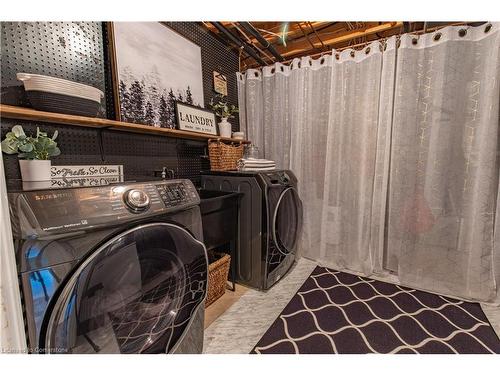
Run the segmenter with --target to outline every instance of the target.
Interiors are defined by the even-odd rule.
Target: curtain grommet
[[[438,33],[435,34],[433,38],[434,41],[439,41],[442,35],[442,34],[438,32]]]
[[[485,28],[484,32],[487,33],[491,30],[492,26],[492,24],[490,23],[486,25]]]
[[[418,38],[412,38],[412,43],[413,45],[417,45],[418,43]]]
[[[259,76],[258,72],[254,72],[254,76],[256,77],[260,77]]]
[[[274,66],[271,70],[271,74],[274,74],[275,73],[275,69]]]
[[[365,54],[368,55],[370,53],[371,49],[372,48],[368,47],[365,49]]]
[[[323,56],[320,60],[320,64],[322,65],[323,63],[324,65],[325,59]]]
[[[467,33],[467,30],[465,29],[460,29],[458,33],[459,36],[461,37],[465,37]]]
[[[284,72],[284,68],[282,65],[280,68],[281,72]]]
[[[300,67],[301,69],[301,61],[299,61],[297,65],[299,69]]]
[[[336,53],[335,56],[336,60],[339,60],[340,58],[340,57],[339,53]]]
[[[350,54],[350,55],[353,59],[355,56],[355,51],[351,51]]]

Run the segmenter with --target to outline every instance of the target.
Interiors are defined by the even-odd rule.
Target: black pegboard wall
[[[94,22],[76,23],[72,22],[29,23],[1,22],[2,53],[1,66],[2,103],[16,105],[29,105],[24,98],[24,93],[14,74],[20,71],[49,75],[84,83],[102,89],[106,94],[106,103],[108,118],[113,118],[113,95],[107,50],[105,24]],[[29,132],[36,132],[37,125],[51,135],[56,128],[59,132],[58,143],[63,153],[52,161],[56,165],[123,164],[126,175],[141,176],[153,176],[155,172],[165,167],[174,171],[175,177],[191,179],[198,187],[200,182],[200,172],[209,170],[206,142],[185,140],[152,135],[147,135],[52,124],[2,119],[0,128],[2,136],[16,124],[20,124]],[[238,56],[206,31],[199,23],[187,22],[168,22],[167,25],[201,47],[205,108],[214,94],[213,87],[213,70],[226,75],[228,79],[228,102],[237,105],[237,92],[236,73],[239,67]],[[7,178],[20,178],[17,156],[3,155]],[[234,132],[239,129],[238,118],[231,120]],[[76,42],[68,40],[72,38],[83,39]],[[6,89],[14,86],[18,89]],[[62,36],[65,42],[58,38]]]
[[[106,92],[105,63],[102,23],[98,22],[1,22],[1,79],[2,87],[1,102],[5,104],[30,106],[25,96],[22,84],[16,77],[17,72],[40,74],[74,81],[92,86]],[[100,117],[106,117],[104,102],[100,112]]]
[[[201,47],[202,63],[203,81],[205,108],[209,108],[210,99],[217,94],[213,90],[213,70],[225,75],[228,82],[228,103],[238,106],[238,97],[236,73],[239,69],[239,59],[237,54],[226,45],[221,42],[212,35],[200,23],[194,22],[163,22],[169,27]],[[235,118],[230,119],[233,131],[239,131],[239,118],[236,114]]]
[[[200,186],[201,172],[210,169],[203,156],[206,152],[206,143],[173,138],[113,131],[112,130],[42,124],[25,121],[8,121],[2,121],[2,134],[10,130],[14,124],[21,124],[27,133],[35,134],[38,125],[51,136],[56,129],[59,133],[57,141],[61,151],[61,155],[53,159],[53,165],[83,165],[106,164],[122,164],[127,178],[138,177],[146,178],[155,176],[155,172],[160,172],[164,167],[173,171],[175,178],[190,178],[196,186]],[[20,179],[20,174],[17,156],[4,154],[3,158],[7,179]]]

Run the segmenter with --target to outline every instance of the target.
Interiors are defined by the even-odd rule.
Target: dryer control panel
[[[55,234],[62,234],[99,227],[112,226],[152,216],[166,214],[190,208],[199,204],[200,200],[196,189],[190,180],[168,180],[134,183],[121,183],[104,186],[32,191],[9,194],[15,238],[33,238]]]

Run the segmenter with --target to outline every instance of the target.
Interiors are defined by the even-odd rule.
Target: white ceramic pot
[[[218,125],[219,125],[219,134],[222,138],[223,137],[231,138],[232,128],[231,130],[231,125],[228,121],[226,117],[222,118]]]
[[[22,179],[24,181],[49,181],[51,178],[51,160],[19,160],[20,167]]]

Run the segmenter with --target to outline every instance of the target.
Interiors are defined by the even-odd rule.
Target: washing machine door
[[[46,316],[40,337],[40,344],[44,351],[52,353],[163,353],[173,351],[184,335],[199,306],[204,302],[206,293],[208,264],[205,246],[194,238],[187,230],[175,224],[163,223],[152,223],[138,226],[122,233],[111,239],[94,251],[76,267],[59,292]]]
[[[290,186],[285,188],[280,194],[276,202],[272,218],[272,227],[271,231],[274,244],[282,257],[294,252],[302,226],[303,214],[302,204],[297,191],[295,188]]]

